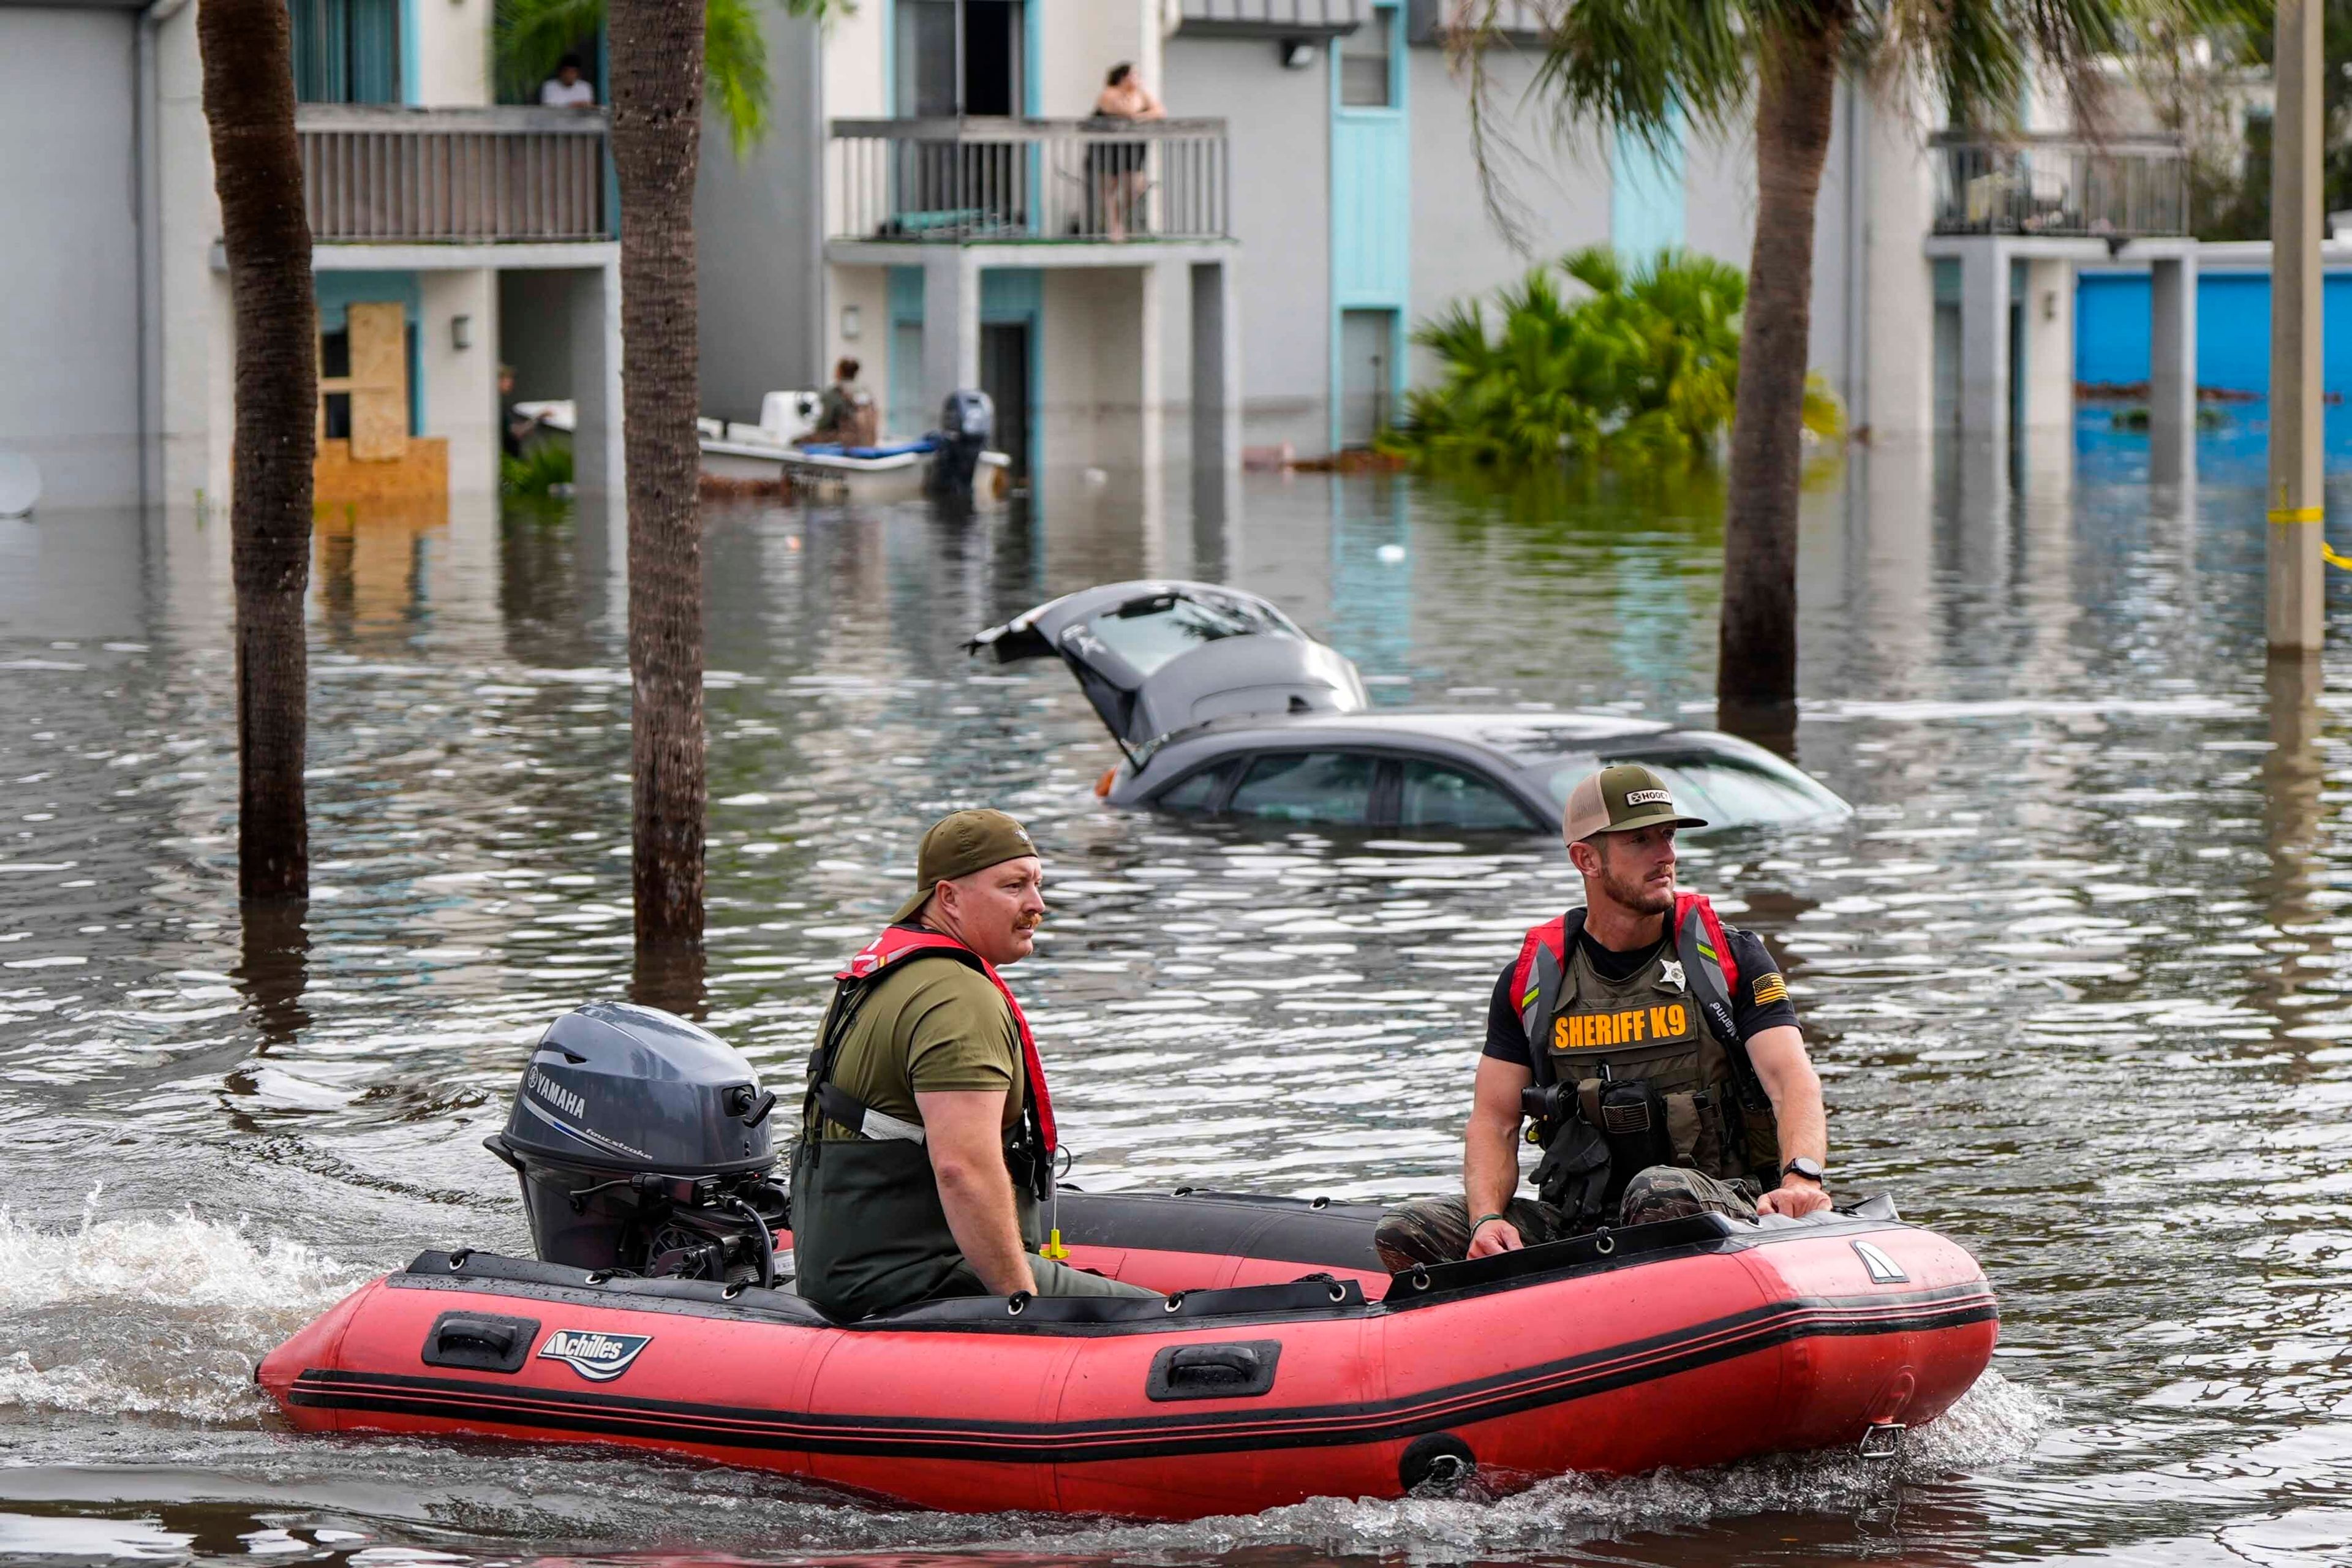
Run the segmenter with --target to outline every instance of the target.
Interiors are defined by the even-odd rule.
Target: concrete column
[[[1961,257],[1961,289],[1959,428],[1967,436],[2007,436],[2011,425],[2010,356],[2011,257],[1996,240],[1968,244]]]
[[[1134,322],[1134,361],[1138,377],[1133,395],[1139,421],[1138,458],[1147,472],[1155,476],[1163,465],[1166,428],[1164,371],[1163,289],[1174,286],[1170,266],[1156,264],[1139,268]],[[1156,525],[1152,512],[1159,486],[1156,479],[1146,489],[1147,528]]]
[[[2320,648],[2324,640],[2322,323],[2322,164],[2323,152],[2321,10],[2315,0],[2279,0],[2274,44],[2276,103],[2271,213],[2273,268],[2268,503],[2269,531],[2267,618],[2268,642],[2274,654],[2301,653]]]
[[[1220,468],[1238,466],[1241,437],[1240,339],[1236,268],[1228,261],[1191,265],[1191,392],[1192,405],[1192,459],[1195,468]]]
[[[2027,263],[2023,308],[2024,362],[2011,372],[2021,379],[2022,425],[2034,428],[2070,430],[2073,417],[2074,268],[2070,260],[2045,258]]]
[[[923,369],[924,428],[935,427],[939,412],[951,392],[979,385],[980,291],[978,268],[969,261],[959,246],[944,245],[924,259]]]
[[[448,487],[451,495],[494,494],[499,483],[496,377],[497,342],[495,273],[484,268],[422,273],[422,313],[419,329],[425,435],[448,441]],[[457,346],[461,319],[468,346]]]
[[[573,441],[576,488],[583,493],[622,492],[625,480],[621,373],[620,285],[617,259],[606,268],[574,271],[570,288],[569,340],[572,386],[577,419]]]
[[[2177,257],[2157,257],[2151,260],[2151,297],[2149,396],[2152,478],[2168,484],[2179,481],[2193,465],[2196,415],[2197,261],[2193,249]]]

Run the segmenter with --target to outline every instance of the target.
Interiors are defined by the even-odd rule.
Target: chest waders
[[[1055,1138],[1050,1096],[1026,1017],[993,968],[966,946],[939,933],[892,926],[836,976],[836,989],[810,1061],[799,1136],[792,1160],[792,1207],[795,1259],[801,1293],[836,1319],[851,1320],[938,1294],[965,1265],[941,1204],[922,1126],[868,1107],[831,1080],[842,1047],[871,992],[899,963],[925,958],[960,962],[981,972],[1004,998],[1020,1040],[1026,1089],[1021,1119],[1004,1135],[1004,1155],[1024,1247],[1039,1248],[1038,1204],[1051,1200]],[[824,1138],[826,1122],[850,1130],[850,1138]]]
[[[1760,1189],[1775,1184],[1780,1161],[1777,1122],[1770,1103],[1737,1032],[1730,999],[1739,977],[1719,922],[1704,897],[1686,893],[1676,898],[1671,923],[1674,958],[1623,981],[1603,980],[1580,947],[1581,908],[1528,932],[1513,975],[1513,994],[1528,1034],[1533,1083],[1522,1097],[1530,1138],[1546,1151],[1533,1175],[1538,1195],[1580,1230],[1608,1221],[1632,1176],[1652,1165],[1682,1166],[1727,1181],[1748,1180]]]

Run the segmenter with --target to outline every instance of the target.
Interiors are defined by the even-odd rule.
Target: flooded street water
[[[1780,954],[1826,1086],[1837,1184],[1879,1191],[1975,1251],[2002,1294],[2002,1347],[1986,1381],[1891,1470],[1827,1457],[1606,1482],[1565,1479],[1503,1501],[1332,1502],[1179,1526],[888,1511],[761,1475],[615,1454],[293,1436],[250,1383],[253,1360],[358,1282],[435,1245],[529,1251],[511,1175],[483,1150],[536,1032],[575,1002],[630,987],[627,678],[615,526],[596,511],[322,522],[313,583],[312,900],[306,921],[243,927],[236,910],[226,520],[56,513],[0,530],[0,1557],[473,1563],[664,1554],[769,1561],[967,1554],[1267,1566],[1329,1562],[2343,1562],[2352,1557],[2352,876],[2345,601],[2325,683],[2263,662],[2261,452],[2214,437],[2195,483],[2151,483],[2144,447],[2089,437],[2069,463],[1888,451],[1859,456],[1807,497],[1801,763],[1858,807],[1832,828],[1694,839],[1685,875]],[[1006,513],[961,522],[908,509],[738,508],[709,517],[712,921],[706,1020],[791,1096],[834,970],[903,896],[921,826],[951,805],[997,804],[1028,821],[1053,879],[1046,941],[1013,976],[1040,1029],[1082,1185],[1161,1190],[1181,1184],[1387,1200],[1451,1188],[1487,990],[1520,931],[1570,899],[1563,856],[1543,838],[1421,845],[1158,820],[1104,809],[1089,788],[1117,754],[1064,670],[968,662],[961,638],[1055,593],[1125,575],[1201,575],[1264,592],[1359,662],[1382,704],[1602,706],[1704,724],[1712,689],[1719,499],[1570,488],[1510,497],[1382,476],[1255,476],[1199,491],[1181,474],[1097,487],[1074,475]]]

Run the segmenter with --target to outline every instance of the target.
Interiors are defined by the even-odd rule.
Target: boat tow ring
[[[1906,1427],[1902,1423],[1883,1422],[1873,1424],[1867,1427],[1857,1447],[1860,1457],[1867,1460],[1883,1461],[1899,1458],[1902,1453]]]
[[[1473,1451],[1465,1440],[1453,1433],[1436,1433],[1421,1436],[1406,1447],[1399,1460],[1399,1479],[1406,1492],[1451,1493],[1475,1475],[1476,1464]]]

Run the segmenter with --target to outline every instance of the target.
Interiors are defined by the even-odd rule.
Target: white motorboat
[[[915,499],[926,492],[931,463],[946,444],[935,435],[856,447],[829,443],[802,444],[814,425],[821,399],[815,391],[772,391],[763,395],[761,420],[757,425],[704,417],[698,420],[704,476],[730,481],[774,482],[787,479],[803,488],[864,500]],[[984,505],[1002,500],[1009,491],[1011,462],[1007,454],[992,450],[981,453],[972,500]],[[550,429],[570,435],[576,425],[576,406],[570,399],[516,403],[515,410]]]

